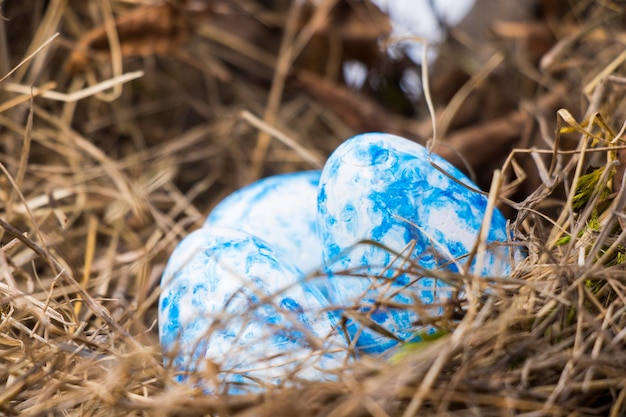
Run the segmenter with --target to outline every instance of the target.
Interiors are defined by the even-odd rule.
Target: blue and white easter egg
[[[327,161],[321,176],[318,197],[318,221],[324,261],[330,279],[329,298],[333,304],[367,314],[369,320],[395,336],[390,338],[361,325],[358,320],[348,320],[348,333],[360,351],[373,354],[382,353],[396,345],[399,340],[411,340],[417,332],[414,324],[419,318],[410,306],[415,298],[425,306],[432,305],[452,290],[443,282],[425,275],[421,278],[402,273],[402,265],[408,258],[426,270],[444,269],[457,272],[466,263],[465,258],[476,244],[487,206],[487,199],[465,175],[439,156],[430,153],[422,146],[403,138],[387,134],[372,133],[355,136],[339,146]],[[504,247],[492,247],[487,253],[481,270],[471,272],[486,276],[499,276],[509,271],[509,250]],[[493,245],[508,241],[505,217],[496,209],[492,217],[487,241]],[[441,309],[434,308],[429,313],[441,315]],[[400,308],[387,307],[390,303],[404,306]],[[365,240],[377,243],[359,243]]]
[[[194,380],[208,392],[222,391],[232,394],[255,392],[272,385],[282,384],[286,380],[324,380],[333,377],[326,371],[340,367],[345,362],[345,341],[336,333],[331,319],[325,309],[329,304],[316,288],[302,281],[302,274],[295,265],[263,240],[241,231],[226,228],[213,227],[199,229],[187,236],[172,253],[162,277],[159,307],[159,334],[166,365],[176,371],[178,382]]]
[[[227,197],[218,204],[207,217],[204,227],[227,227],[243,231],[264,240],[298,267],[304,273],[309,273],[322,267],[322,250],[317,231],[317,192],[321,171],[305,171],[267,177],[240,189]]]

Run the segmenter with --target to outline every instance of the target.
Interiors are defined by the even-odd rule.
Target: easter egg
[[[321,171],[305,171],[267,177],[240,189],[227,197],[218,204],[207,217],[204,227],[225,227],[237,229],[258,237],[267,242],[306,274],[322,267],[322,254],[317,228],[317,193]]]
[[[442,158],[427,151],[424,147],[403,138],[387,134],[372,133],[357,136],[341,144],[329,158],[321,175],[318,199],[318,221],[324,261],[330,280],[329,296],[333,304],[347,308],[353,306],[376,326],[365,326],[357,320],[347,320],[348,335],[354,339],[360,351],[374,354],[383,353],[402,341],[414,339],[417,329],[414,324],[420,317],[410,308],[416,296],[423,306],[433,305],[439,297],[449,295],[451,288],[443,282],[427,275],[419,277],[401,272],[407,258],[427,270],[443,269],[456,272],[464,267],[467,256],[477,241],[487,206],[487,199],[465,175]],[[506,247],[496,245],[508,240],[505,217],[496,209],[493,213],[487,241],[491,245],[480,271],[475,271],[472,263],[470,272],[486,276],[497,276],[508,272],[510,254]],[[441,314],[441,308],[428,311],[434,315]],[[385,331],[375,331],[377,326]]]
[[[288,380],[325,380],[333,377],[328,370],[336,369],[344,363],[345,342],[335,331],[329,315],[324,310],[329,304],[316,288],[302,280],[302,274],[295,265],[263,240],[238,230],[214,227],[200,229],[188,235],[172,253],[162,277],[159,307],[159,336],[165,359],[165,365],[175,371],[179,382],[195,382],[208,392],[224,392],[232,394],[255,392]]]

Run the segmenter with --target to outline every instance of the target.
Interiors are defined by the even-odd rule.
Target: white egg
[[[245,187],[228,196],[217,205],[206,219],[204,227],[228,227],[243,231],[265,240],[306,274],[322,267],[322,253],[317,228],[317,192],[321,171],[304,171],[267,177]]]
[[[389,134],[374,133],[357,136],[343,143],[328,159],[321,176],[318,200],[318,216],[324,261],[330,276],[329,298],[336,305],[347,307],[355,305],[361,313],[366,312],[373,322],[395,336],[390,338],[364,327],[355,320],[348,321],[348,332],[351,338],[358,337],[357,346],[363,353],[382,353],[398,344],[397,340],[411,340],[419,329],[412,324],[420,318],[409,306],[414,304],[414,296],[426,306],[431,305],[442,295],[449,295],[451,288],[442,281],[426,276],[416,281],[414,276],[398,272],[404,261],[396,259],[394,253],[402,253],[425,269],[458,271],[466,263],[465,258],[476,243],[487,206],[487,199],[467,177],[446,161],[414,142]],[[510,256],[507,248],[496,244],[508,241],[505,218],[495,209],[487,239],[491,246],[479,275],[498,276],[509,271]],[[388,302],[400,304],[401,308],[385,307]],[[431,309],[428,314],[441,315],[441,309]],[[359,272],[361,277],[352,276],[345,271]],[[364,240],[374,241],[379,245],[359,243]]]
[[[330,371],[343,365],[346,356],[345,341],[337,334],[326,310],[327,302],[316,288],[303,281],[301,273],[290,261],[261,239],[237,230],[214,227],[199,229],[187,236],[174,251],[162,276],[159,309],[159,333],[166,364],[178,373],[176,380],[190,382],[194,380],[208,392],[224,391],[233,394],[258,391],[269,386],[299,379],[312,380],[333,379]]]
[[[448,27],[452,27],[459,23],[468,13],[474,5],[475,0],[431,0],[427,1],[405,0],[373,0],[373,3],[383,11],[388,14],[392,28],[391,38],[397,42],[389,42],[388,51],[392,57],[397,57],[398,53],[397,49],[403,50],[414,63],[421,64],[424,45],[424,41],[431,45],[430,61],[436,57],[437,46],[446,39]]]

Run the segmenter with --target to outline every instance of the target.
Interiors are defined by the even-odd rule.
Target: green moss
[[[439,329],[433,332],[421,331],[415,333],[414,341],[406,343],[400,347],[400,348],[390,359],[390,363],[395,364],[399,362],[409,354],[422,349],[430,345],[434,341],[435,341],[451,332],[448,330]]]
[[[572,201],[572,206],[574,210],[579,210],[585,206],[599,185],[598,183],[604,171],[605,167],[601,167],[590,172],[579,177],[579,178],[575,194]],[[603,188],[601,198],[607,196],[610,192],[607,186],[603,184]]]

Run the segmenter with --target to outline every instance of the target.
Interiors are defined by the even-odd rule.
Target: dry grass
[[[137,6],[125,1],[75,2],[35,0],[5,7],[6,21],[0,19],[0,78],[0,115],[0,415],[86,415],[395,416],[433,415],[620,416],[626,412],[626,262],[623,188],[611,188],[621,165],[621,133],[611,132],[626,119],[623,97],[623,10],[585,1],[564,13],[563,26],[553,28],[558,39],[536,67],[518,64],[520,41],[504,42],[498,59],[475,73],[446,114],[441,132],[454,130],[453,115],[496,66],[521,89],[519,106],[528,115],[514,144],[519,148],[502,167],[502,186],[492,188],[492,200],[499,190],[501,206],[509,207],[518,238],[530,255],[509,278],[478,281],[469,276],[453,277],[483,295],[462,300],[464,313],[453,332],[409,352],[394,363],[364,359],[336,382],[241,397],[211,397],[185,387],[166,388],[171,376],[163,367],[156,328],[159,277],[174,246],[191,230],[198,228],[207,212],[227,194],[261,175],[311,168],[357,128],[330,107],[291,83],[290,72],[300,53],[329,18],[334,1],[324,1],[314,14],[293,5],[288,13],[260,13],[253,2],[214,2],[218,5],[245,4],[249,13],[240,31],[262,30],[262,44],[252,42],[256,35],[235,37],[220,25],[220,8],[172,43],[151,51],[149,41],[139,40],[134,53],[165,52],[170,56],[130,56],[110,19]],[[113,50],[112,60],[90,62],[86,73],[70,76],[62,67],[90,26],[102,22]],[[566,87],[563,106],[575,114],[547,112],[534,102],[540,95]],[[590,165],[606,168],[598,173],[578,209],[571,208]],[[492,170],[475,166],[478,176],[491,178]],[[607,123],[594,123],[599,111]],[[431,125],[425,116],[417,127]]]

